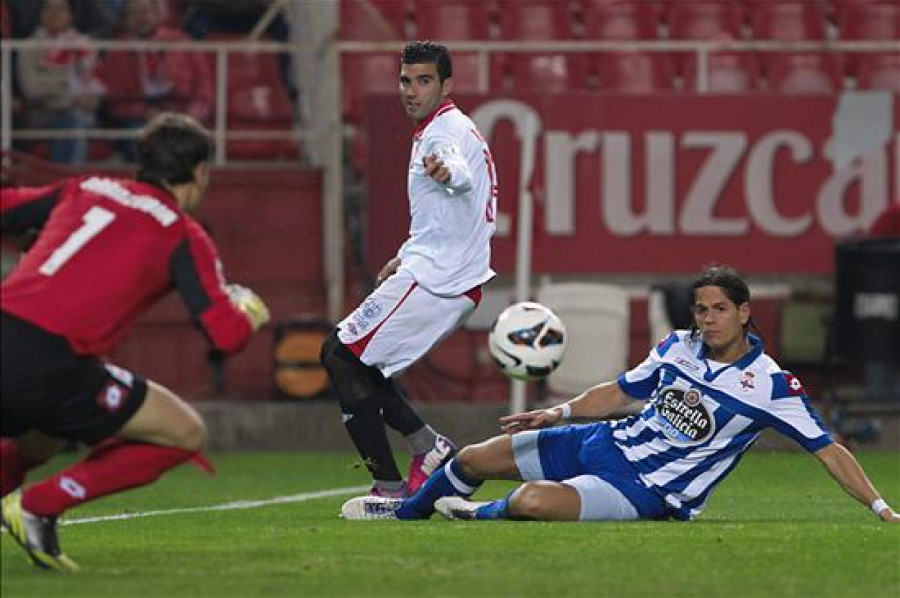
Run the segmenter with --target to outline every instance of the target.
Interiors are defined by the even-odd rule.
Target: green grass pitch
[[[693,523],[657,522],[572,524],[529,522],[448,522],[438,518],[421,522],[345,522],[336,516],[346,495],[300,500],[305,493],[366,485],[368,475],[355,467],[352,455],[329,453],[250,453],[213,455],[220,474],[213,479],[185,465],[154,485],[98,501],[67,513],[69,520],[155,511],[156,515],[128,519],[76,523],[59,528],[62,546],[84,569],[68,576],[39,571],[27,563],[24,553],[3,533],[0,592],[4,598],[33,596],[100,597],[153,596],[177,597],[232,596],[639,596],[900,597],[900,525],[886,525],[843,493],[814,458],[804,454],[752,452],[714,494],[705,513]],[[859,459],[888,501],[900,507],[900,457],[895,454],[862,453]],[[285,495],[296,501],[226,510],[207,510],[202,508],[239,501],[264,501]],[[478,496],[501,497],[513,485],[489,482]]]

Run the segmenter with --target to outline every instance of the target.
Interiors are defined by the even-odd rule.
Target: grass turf
[[[35,570],[7,533],[2,538],[0,594],[5,598],[32,596],[266,596],[736,596],[863,596],[868,598],[900,596],[900,526],[884,524],[842,492],[815,459],[803,454],[752,452],[715,493],[703,515],[693,523],[657,522],[570,524],[531,522],[449,522],[438,519],[420,522],[345,522],[336,517],[344,496],[236,510],[184,512],[124,520],[61,526],[62,547],[84,568],[79,574],[66,576]],[[244,453],[215,455],[219,475],[211,479],[187,466],[180,468],[153,485],[91,503],[66,514],[71,519],[135,512],[201,507],[243,500],[257,500],[367,484],[367,474],[353,467],[354,458],[345,454]],[[861,454],[859,460],[888,501],[900,506],[900,458],[894,454]],[[477,497],[502,497],[513,485],[489,482]]]

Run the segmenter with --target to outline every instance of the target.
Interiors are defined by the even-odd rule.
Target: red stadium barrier
[[[514,98],[463,96],[458,99],[491,141],[500,183],[500,231],[494,242],[495,269],[504,274],[513,272],[515,222],[519,193],[529,191],[535,196],[534,273],[583,274],[693,273],[704,263],[714,259],[734,265],[746,274],[794,273],[820,275],[831,273],[834,240],[864,232],[900,187],[898,179],[900,102],[836,95],[786,97],[765,94],[693,97],[676,94],[633,96],[571,93],[563,96],[521,94]],[[405,168],[409,150],[400,133],[410,128],[394,97],[371,97],[368,104],[369,163],[379,165],[368,176],[368,231],[367,257],[372,271],[390,257],[405,237],[408,221],[397,208],[398,198],[405,197]]]

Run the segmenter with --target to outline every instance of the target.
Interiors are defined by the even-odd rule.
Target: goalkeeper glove
[[[268,322],[270,318],[269,310],[261,298],[251,290],[240,285],[234,284],[227,284],[225,289],[232,303],[248,317],[254,330],[258,330],[262,326]]]

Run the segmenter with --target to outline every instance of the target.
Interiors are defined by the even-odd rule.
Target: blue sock
[[[494,501],[480,507],[476,511],[476,519],[492,520],[501,519],[506,519],[510,518],[508,515],[509,502],[513,493],[512,492],[504,498]]]
[[[434,472],[416,493],[404,501],[402,506],[395,513],[398,519],[426,519],[434,513],[434,503],[440,498],[454,495],[469,496],[482,484],[482,480],[474,480],[465,475],[455,457],[448,464]]]

